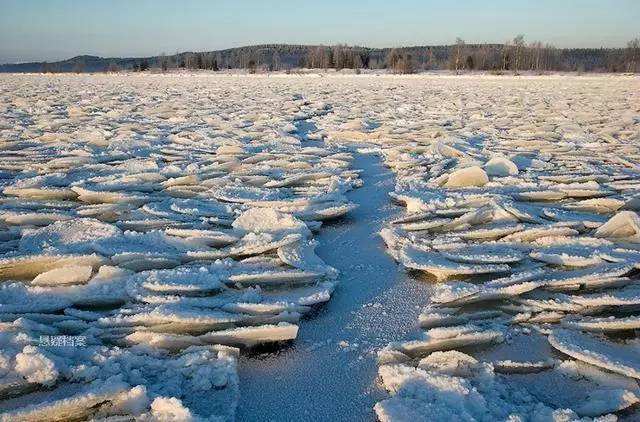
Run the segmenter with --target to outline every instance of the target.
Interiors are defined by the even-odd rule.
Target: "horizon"
[[[528,42],[539,41],[561,48],[623,48],[628,41],[638,36],[637,22],[640,18],[640,3],[630,0],[618,0],[605,4],[592,0],[583,1],[571,0],[559,5],[550,0],[493,1],[489,6],[484,1],[470,0],[454,5],[433,1],[398,0],[392,6],[380,0],[371,1],[365,9],[351,2],[326,1],[322,5],[286,0],[272,4],[250,0],[237,4],[227,0],[212,3],[199,0],[191,0],[178,4],[167,0],[126,2],[117,0],[108,3],[91,0],[81,2],[73,0],[4,0],[4,12],[0,19],[0,63],[53,62],[84,55],[109,58],[152,57],[162,53],[203,52],[266,44],[321,45],[347,44],[375,48],[451,45],[458,36],[471,44],[501,44],[522,33]]]
[[[303,44],[281,43],[262,43],[260,44],[252,44],[242,45],[235,47],[222,48],[214,50],[190,50],[178,51],[168,54],[164,52],[148,56],[101,56],[93,54],[81,54],[56,60],[32,60],[24,62],[0,62],[0,65],[4,65],[38,63],[54,63],[66,61],[81,57],[93,57],[105,60],[114,59],[148,59],[162,56],[163,54],[170,56],[193,53],[198,54],[239,49],[273,45],[287,46],[320,47],[331,47],[337,45],[344,45],[351,48],[367,48],[375,50],[400,49],[404,49],[430,47],[451,47],[456,43],[444,44],[401,45],[386,47],[372,47],[365,45],[351,45],[342,43],[330,44]],[[626,48],[624,47],[559,47],[563,50],[578,50],[609,49],[613,50]],[[504,45],[504,43],[483,43],[469,42],[465,41],[465,45]]]
[[[395,49],[405,49],[431,47],[454,46],[456,43],[444,44],[403,45],[384,47],[372,47],[365,45],[350,45],[342,43],[338,43],[330,45],[326,44],[304,44],[282,43],[261,43],[259,44],[242,45],[235,47],[231,47],[212,50],[191,50],[177,51],[173,53],[162,52],[154,55],[142,56],[103,56],[92,54],[80,54],[56,60],[35,60],[19,62],[0,62],[0,65],[14,65],[36,63],[54,63],[67,61],[82,57],[92,57],[105,60],[112,59],[142,59],[159,57],[163,55],[171,56],[191,53],[198,54],[222,51],[272,45],[277,46],[329,47],[337,45],[344,45],[351,48],[368,48],[376,50]],[[626,47],[592,47],[586,46],[584,47],[561,47],[558,49],[575,49],[579,50],[582,49],[586,50],[593,49],[623,49]],[[470,42],[465,40],[465,45],[504,45],[504,43],[484,43]]]

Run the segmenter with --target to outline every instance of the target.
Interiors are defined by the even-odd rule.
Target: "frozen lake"
[[[640,327],[640,78],[621,75],[492,76],[488,75],[237,75],[180,74],[53,75],[0,74],[0,420],[96,419],[125,416],[146,420],[309,420],[630,421],[638,418],[640,366],[638,334]]]

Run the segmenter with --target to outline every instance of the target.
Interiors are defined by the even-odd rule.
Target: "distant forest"
[[[272,71],[290,71],[303,68],[318,69],[355,69],[385,69],[394,73],[411,73],[430,70],[450,70],[460,72],[477,70],[504,73],[563,71],[588,72],[640,72],[640,37],[630,41],[626,48],[558,48],[539,42],[526,42],[523,35],[519,35],[506,44],[468,44],[459,38],[454,45],[438,46],[420,46],[396,48],[372,48],[346,45],[318,46],[275,44],[251,46],[206,52],[187,52],[141,58],[104,58],[93,56],[79,56],[59,62],[38,62],[0,65],[0,72],[106,72],[184,69],[222,70],[229,69],[246,69],[250,74]]]

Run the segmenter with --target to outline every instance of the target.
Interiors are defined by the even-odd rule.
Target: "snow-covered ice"
[[[381,381],[392,397],[375,405],[379,420],[571,420],[637,418],[638,391],[634,373],[640,361],[635,334],[638,304],[637,286],[639,221],[637,202],[640,172],[640,115],[637,78],[593,77],[532,77],[509,79],[480,76],[457,78],[406,78],[396,83],[383,80],[376,88],[367,81],[350,83],[352,94],[366,98],[356,110],[334,104],[333,113],[320,119],[332,143],[368,143],[395,173],[396,185],[391,200],[405,207],[407,213],[387,223],[380,233],[393,259],[419,279],[438,283],[418,321],[424,332],[393,342],[379,351]],[[442,368],[451,366],[464,350],[464,360],[485,369],[474,372],[441,374]],[[556,397],[545,396],[543,384],[564,376]],[[579,369],[582,384],[573,382],[576,370],[568,375],[570,365]],[[421,362],[447,353],[434,367]],[[624,379],[624,388],[613,385]]]
[[[343,217],[355,208],[344,193],[361,185],[358,173],[351,168],[353,153],[347,148],[321,143],[312,131],[300,129],[300,122],[329,113],[331,107],[312,92],[304,93],[292,78],[273,85],[262,79],[244,79],[240,85],[228,77],[134,76],[72,76],[4,75],[0,95],[4,108],[0,118],[1,190],[0,235],[3,241],[0,259],[0,344],[3,420],[81,419],[128,415],[144,420],[234,420],[238,399],[237,348],[296,340],[302,315],[330,299],[339,273],[315,254],[314,234],[329,220]]]
[[[417,283],[430,284],[424,307],[413,322],[415,333],[393,335],[392,314],[407,315],[403,299],[382,305],[379,335],[371,334],[369,345],[377,351],[352,362],[379,360],[379,385],[389,393],[382,397],[366,392],[376,404],[348,415],[350,420],[377,417],[382,421],[429,420],[613,421],[638,419],[640,355],[638,351],[640,242],[640,83],[637,77],[559,75],[527,77],[419,75],[250,76],[198,74],[0,75],[0,362],[0,411],[4,420],[103,419],[128,415],[141,420],[234,420],[239,399],[238,356],[253,346],[295,341],[316,308],[340,293],[340,282],[365,264],[357,252],[372,234],[357,231],[350,240],[353,251],[325,263],[317,237],[334,220],[358,214],[368,201],[351,202],[352,190],[362,186],[361,169],[353,164],[363,153],[377,153],[396,178],[389,200],[405,209],[378,229],[389,256]],[[341,354],[359,350],[358,341],[339,341]],[[357,381],[338,377],[334,367],[324,385]],[[344,407],[356,403],[344,396]]]

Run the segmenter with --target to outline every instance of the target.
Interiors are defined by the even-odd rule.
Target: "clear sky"
[[[85,54],[113,57],[154,55],[179,51],[204,51],[252,44],[275,43],[325,44],[342,43],[381,47],[403,45],[452,44],[457,36],[469,42],[502,42],[522,32],[528,41],[539,40],[561,47],[579,47],[624,46],[628,40],[640,36],[640,0],[369,0],[356,1],[348,0],[90,0],[0,0],[0,63],[37,60],[55,60]]]

